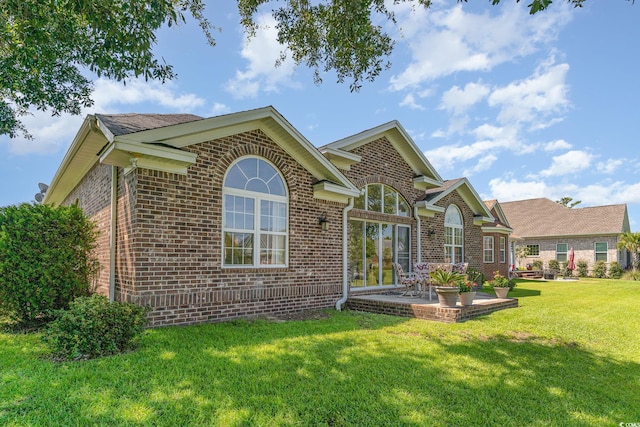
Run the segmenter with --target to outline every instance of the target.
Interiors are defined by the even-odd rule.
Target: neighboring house
[[[44,201],[53,205],[77,203],[97,224],[100,231],[97,254],[102,265],[98,280],[99,291],[115,299],[151,306],[151,325],[185,324],[330,307],[340,308],[351,292],[377,292],[395,287],[396,280],[391,263],[400,262],[408,271],[416,261],[465,262],[482,269],[482,227],[495,221],[466,178],[444,182],[396,120],[317,149],[272,107],[204,119],[190,115],[88,115],[52,181]]]
[[[630,263],[630,257],[626,251],[617,249],[618,239],[621,234],[630,230],[627,208],[625,204],[578,208],[569,208],[545,198],[538,198],[511,202],[502,202],[501,206],[513,230],[513,236],[520,239],[516,245],[529,247],[529,256],[524,260],[517,260],[523,264],[530,263],[538,259],[543,261],[546,269],[550,260],[557,260],[562,263],[567,261],[569,252],[573,247],[575,255],[575,262],[586,261],[591,269],[596,261],[602,260],[608,264],[616,260],[625,269]]]
[[[508,277],[509,270],[509,266],[515,263],[512,256],[513,252],[512,241],[510,236],[513,231],[506,216],[503,211],[500,203],[496,200],[485,201],[485,205],[494,218],[494,222],[486,224],[482,227],[483,235],[483,261],[482,270],[488,280],[490,280],[497,270],[503,276]]]

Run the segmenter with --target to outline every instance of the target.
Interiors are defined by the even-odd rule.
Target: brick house
[[[150,322],[153,326],[196,323],[331,307],[340,308],[351,292],[378,292],[395,286],[396,279],[390,263],[399,262],[409,269],[417,261],[464,261],[477,268],[483,268],[483,227],[496,221],[466,178],[444,182],[396,120],[317,149],[271,106],[248,111],[204,119],[194,115],[87,115],[52,181],[43,203],[55,205],[77,203],[96,223],[100,231],[98,252],[101,268],[97,282],[98,290],[113,299],[151,306]]]
[[[495,199],[484,202],[494,219],[493,223],[488,223],[482,226],[483,236],[483,258],[482,271],[488,279],[491,279],[497,270],[503,276],[508,277],[509,271],[509,266],[515,263],[513,255],[514,251],[513,244],[513,240],[510,235],[513,231],[502,208],[500,203]]]
[[[617,250],[619,235],[630,230],[627,207],[623,204],[578,208],[568,208],[545,197],[525,200],[500,203],[513,231],[514,238],[519,240],[517,245],[529,247],[529,256],[524,260],[519,260],[523,264],[530,263],[536,260],[542,260],[546,269],[549,261],[554,259],[566,263],[569,250],[574,248],[575,262],[586,261],[590,271],[596,261],[602,260],[609,264],[615,260],[624,268],[630,265],[630,255],[624,250]]]

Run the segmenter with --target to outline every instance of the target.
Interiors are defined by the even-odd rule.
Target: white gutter
[[[343,254],[343,296],[335,303],[336,310],[340,311],[343,304],[347,301],[348,297],[349,290],[348,273],[348,212],[353,208],[354,202],[354,198],[350,197],[348,205],[343,209],[343,249],[342,247]]]
[[[111,166],[111,201],[110,224],[109,247],[109,301],[112,302],[115,300],[115,279],[116,257],[116,246],[117,238],[116,240],[117,218],[117,190],[118,170],[117,166]]]
[[[416,229],[417,229],[416,233],[417,239],[416,246],[417,254],[416,258],[416,262],[421,262],[421,221],[420,217],[418,213],[418,207],[414,205],[414,216],[416,220]]]

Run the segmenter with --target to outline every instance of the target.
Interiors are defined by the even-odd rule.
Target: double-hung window
[[[494,237],[492,236],[484,236],[483,241],[484,243],[483,247],[484,257],[484,263],[494,263]]]
[[[568,244],[566,243],[557,243],[556,246],[556,260],[559,262],[566,262],[568,259]]]
[[[606,242],[597,242],[594,244],[595,260],[596,261],[603,261],[608,262],[608,243]]]
[[[228,170],[224,179],[223,192],[223,265],[227,267],[232,266],[287,266],[288,228],[288,199],[284,180],[275,167],[265,160],[257,157],[244,157],[234,163]]]
[[[445,230],[444,256],[445,262],[454,263],[458,263],[463,262],[463,249],[464,245],[463,232],[463,225],[462,216],[459,209],[454,205],[450,205],[445,212]]]

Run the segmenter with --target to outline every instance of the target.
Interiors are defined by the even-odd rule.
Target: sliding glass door
[[[350,286],[355,287],[366,287],[396,284],[396,279],[392,263],[399,262],[407,272],[409,271],[410,263],[410,227],[405,225],[359,220],[354,219],[349,221],[349,268]]]

